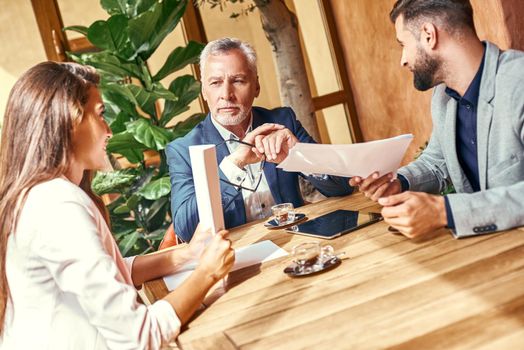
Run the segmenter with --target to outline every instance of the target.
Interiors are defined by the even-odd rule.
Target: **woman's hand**
[[[231,246],[231,242],[227,239],[228,231],[222,230],[212,237],[211,241],[207,245],[202,253],[197,270],[201,271],[206,275],[212,277],[215,282],[223,278],[230,270],[235,260],[235,253]]]
[[[188,245],[188,250],[190,258],[193,259],[198,260],[202,252],[208,243],[209,244],[211,242],[213,235],[210,228],[205,231],[199,223],[192,238]]]
[[[223,230],[212,236],[210,240],[206,242],[205,247],[200,257],[199,263],[194,272],[177,288],[166,296],[164,300],[168,301],[173,307],[182,324],[187,322],[201,304],[205,296],[213,285],[227,274],[233,265],[235,259],[235,255],[234,251],[231,247],[231,243],[227,238],[228,231]],[[208,231],[201,231],[197,228],[197,232],[190,244],[204,243],[206,240]],[[195,243],[192,242],[196,239]]]

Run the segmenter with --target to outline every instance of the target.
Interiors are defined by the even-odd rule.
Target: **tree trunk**
[[[298,33],[298,22],[296,16],[290,11],[282,0],[253,0],[259,10],[261,17],[262,26],[267,38],[271,45],[277,69],[277,77],[279,81],[279,90],[281,99],[284,105],[292,107],[301,123],[315,140],[320,141],[309,84],[307,78],[305,63],[302,55]]]

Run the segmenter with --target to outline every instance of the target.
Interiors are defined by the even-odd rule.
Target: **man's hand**
[[[447,225],[447,218],[444,197],[420,192],[413,192],[407,191],[399,194],[378,199],[379,204],[383,205],[382,215],[387,223],[398,230],[404,235],[410,238],[420,237]]]
[[[364,179],[361,177],[356,176],[351,178],[349,181],[350,186],[357,186],[361,192],[363,192],[366,197],[374,201],[378,201],[382,197],[387,197],[401,192],[401,187],[400,180],[396,179],[392,179],[393,177],[392,172],[379,177],[379,174],[376,172]]]
[[[228,156],[231,161],[237,166],[242,169],[247,165],[260,162],[262,160],[262,156],[256,152],[256,147],[251,147],[241,144],[239,144],[238,148],[234,152]],[[247,134],[242,141],[251,144],[255,144],[256,137],[263,137],[263,136],[282,129],[285,128],[283,125],[271,123],[267,123],[258,127]]]
[[[259,135],[255,137],[256,152],[259,156],[266,155],[266,160],[277,164],[284,160],[288,155],[290,150],[298,141],[294,134],[288,128],[283,128],[283,129],[275,131],[267,135]]]

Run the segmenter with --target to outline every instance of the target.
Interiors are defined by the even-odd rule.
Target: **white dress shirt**
[[[248,165],[243,169],[239,168],[226,156],[221,162],[219,167],[227,178],[229,182],[249,188],[254,188],[261,177],[259,186],[255,192],[242,189],[242,193],[246,215],[247,222],[265,218],[272,216],[271,207],[276,204],[271,193],[267,180],[263,171],[260,171],[261,162]],[[212,122],[224,140],[232,138],[238,140],[239,138],[221,125],[212,118]],[[231,154],[241,145],[236,142],[225,142]],[[252,130],[252,115],[249,125],[246,134]]]
[[[0,349],[157,349],[178,335],[180,328],[180,322],[172,306],[166,301],[159,301],[148,307],[137,302],[137,293],[132,284],[130,269],[133,260],[124,261],[112,236],[100,212],[84,191],[64,178],[58,178],[38,185],[30,190],[21,212],[16,231],[8,237],[6,268],[12,303],[8,302],[3,336],[0,340]]]

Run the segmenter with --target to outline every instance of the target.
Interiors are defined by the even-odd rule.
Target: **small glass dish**
[[[293,225],[306,219],[306,215],[302,213],[295,213],[293,222],[287,222],[280,225],[276,223],[275,219],[270,220],[264,224],[265,227],[271,229],[278,229],[292,225]]]
[[[282,271],[291,277],[302,277],[324,272],[331,269],[336,267],[336,266],[340,265],[341,261],[340,257],[334,256],[330,256],[325,258],[321,264],[315,264],[312,268],[308,269],[301,269],[297,263],[293,262]]]

